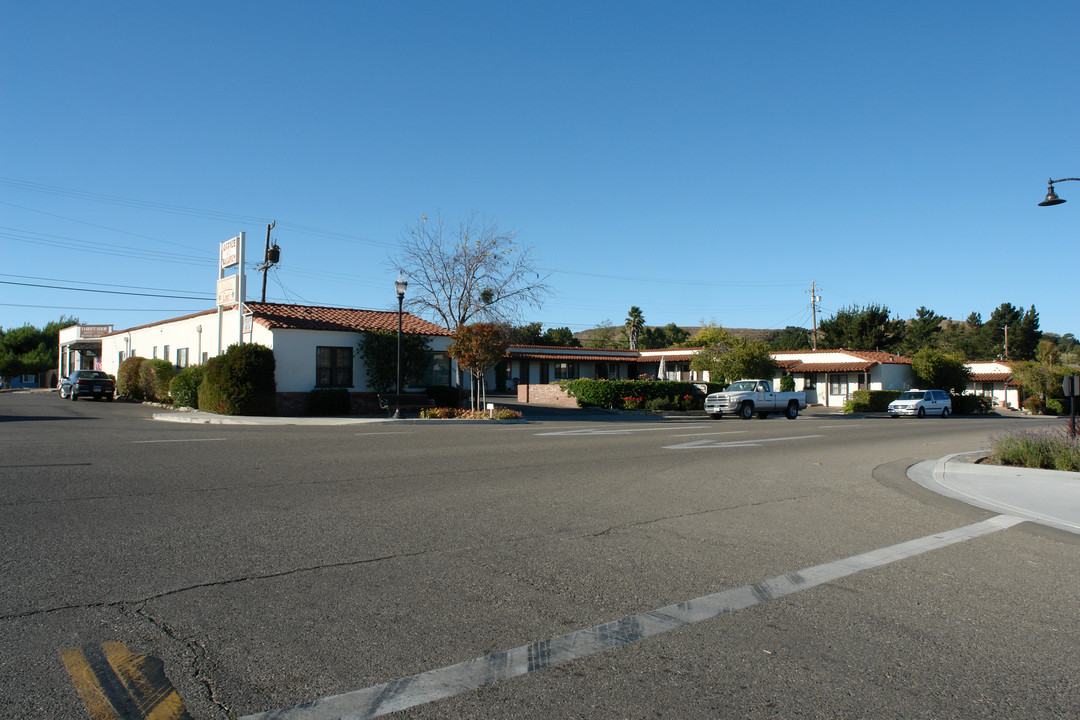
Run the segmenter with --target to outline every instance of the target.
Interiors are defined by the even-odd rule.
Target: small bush
[[[1048,415],[1055,415],[1059,416],[1065,413],[1063,405],[1061,400],[1055,398],[1051,398],[1046,401],[1044,413]]]
[[[140,383],[142,390],[143,398],[148,401],[166,403],[170,401],[169,394],[169,388],[172,380],[176,374],[175,366],[169,361],[162,359],[152,359],[144,361],[140,368]]]
[[[1042,414],[1045,408],[1043,401],[1038,396],[1033,396],[1026,399],[1023,403],[1023,408],[1034,414]]]
[[[141,401],[143,397],[141,381],[141,366],[146,359],[138,356],[130,356],[120,363],[117,374],[116,383],[116,390],[118,395]]]
[[[992,437],[990,461],[997,464],[1033,468],[1061,470],[1075,472],[1080,471],[1080,442],[1075,438],[1070,438],[1064,428],[1056,428],[1048,432],[1040,433],[1023,431]]]
[[[224,415],[274,415],[276,385],[275,374],[275,359],[272,349],[256,344],[231,345],[224,354],[210,359],[204,364],[205,372],[203,381],[200,385],[198,401],[200,409]]]
[[[425,419],[476,419],[485,420],[489,419],[502,420],[522,419],[522,413],[508,408],[496,407],[491,411],[483,410],[474,410],[456,407],[435,407],[422,409],[419,416]]]
[[[951,395],[952,407],[952,411],[954,415],[985,415],[990,413],[993,408],[993,399],[987,396],[966,394],[964,395]]]
[[[869,412],[886,412],[889,404],[900,395],[902,391],[892,390],[869,390],[864,389],[853,392],[851,397],[844,405],[843,412],[847,414]]]
[[[780,392],[791,392],[795,391],[795,379],[793,375],[789,374],[784,374],[780,380]]]
[[[351,401],[349,391],[345,388],[315,388],[308,394],[307,413],[311,416],[336,416],[349,415],[351,411]]]
[[[184,369],[174,377],[169,386],[169,392],[174,406],[198,409],[198,389],[203,377],[204,371],[202,365],[192,365]]]
[[[663,398],[657,397],[655,398],[651,398],[645,401],[644,405],[644,409],[651,411],[669,410],[672,404],[668,398]]]

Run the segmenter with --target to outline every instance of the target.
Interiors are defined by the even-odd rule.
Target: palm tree
[[[644,328],[645,323],[641,309],[637,306],[632,306],[629,311],[628,316],[625,322],[626,333],[629,340],[629,349],[634,350],[638,350],[638,339],[641,332]]]

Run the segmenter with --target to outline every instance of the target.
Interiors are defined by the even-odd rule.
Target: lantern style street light
[[[1062,204],[1067,201],[1058,196],[1054,189],[1054,184],[1056,183],[1068,181],[1080,181],[1080,178],[1063,178],[1058,180],[1050,179],[1049,183],[1048,191],[1043,201],[1037,204],[1044,207]]]
[[[1077,435],[1076,426],[1076,396],[1080,395],[1080,380],[1075,376],[1068,376],[1064,379],[1062,387],[1064,395],[1070,399],[1070,419],[1068,429],[1069,437],[1075,439]],[[1046,196],[1038,205],[1044,207],[1057,205],[1065,203],[1065,199],[1059,197],[1054,190],[1054,184],[1067,181],[1080,181],[1080,178],[1064,178],[1057,180],[1051,178]]]
[[[395,283],[395,288],[398,301],[398,322],[397,347],[396,395],[401,396],[402,390],[401,348],[402,326],[403,302],[408,283],[403,277],[403,273],[399,272],[399,276]],[[400,407],[399,405],[394,411],[393,418],[398,419],[402,418]]]

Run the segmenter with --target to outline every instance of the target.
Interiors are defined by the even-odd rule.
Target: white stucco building
[[[354,405],[361,407],[376,401],[358,347],[362,332],[372,330],[397,331],[398,315],[397,311],[379,311],[254,302],[246,302],[242,324],[235,307],[221,311],[215,309],[109,333],[101,337],[101,369],[115,376],[121,362],[131,356],[166,359],[179,368],[202,363],[240,341],[266,346],[274,350],[279,411],[287,413],[299,409],[310,391],[316,388],[346,388],[354,397]],[[424,335],[431,349],[431,367],[422,387],[451,384],[453,366],[445,351],[453,338],[445,329],[405,312],[402,316],[403,333]]]

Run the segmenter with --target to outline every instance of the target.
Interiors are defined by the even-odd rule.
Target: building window
[[[831,375],[829,381],[829,394],[833,396],[842,396],[846,397],[848,394],[848,376],[844,374],[842,375]]]
[[[123,362],[125,358],[124,351],[119,351],[118,354],[118,365]]]
[[[804,390],[811,390],[816,389],[817,382],[817,378],[816,374],[812,373],[808,373],[804,375]]]
[[[317,346],[316,351],[316,387],[322,388],[341,387],[353,387],[353,348],[347,347]]]
[[[449,386],[451,383],[451,362],[446,352],[431,352],[429,355],[429,365],[426,372],[421,378],[416,378],[424,385],[429,387],[436,386]],[[408,385],[408,379],[406,379],[406,385]]]
[[[554,362],[554,376],[555,380],[568,380],[575,379],[576,375],[575,374],[576,368],[574,362],[564,361]]]
[[[178,348],[176,351],[176,366],[182,368],[188,367],[188,348]]]
[[[163,351],[162,358],[165,360],[169,360],[170,356],[170,345],[163,345]]]
[[[204,351],[202,354],[201,358],[201,362],[204,363],[208,360],[208,351]]]
[[[157,359],[158,355],[157,354],[157,346],[153,346],[152,351],[152,359]]]

